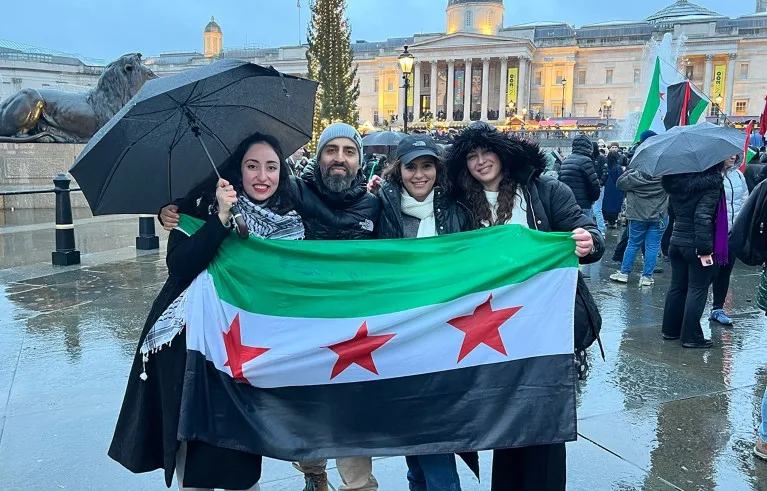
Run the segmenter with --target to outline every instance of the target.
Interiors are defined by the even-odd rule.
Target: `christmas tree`
[[[352,66],[353,60],[353,53],[351,45],[351,28],[345,16],[346,0],[314,0],[311,5],[312,18],[308,31],[308,44],[307,57],[309,78],[319,82],[314,117],[314,137],[311,146],[315,148],[319,135],[329,123],[341,121],[356,127],[358,116],[357,101],[360,92],[356,66]]]

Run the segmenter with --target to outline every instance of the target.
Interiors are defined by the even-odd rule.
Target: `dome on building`
[[[448,7],[450,6],[462,4],[481,3],[492,3],[503,4],[503,0],[448,0]]]
[[[711,17],[713,18],[722,17],[721,15],[711,10],[686,0],[676,0],[675,3],[647,17],[645,21],[652,23],[661,23],[688,18],[692,16],[699,17]]]
[[[209,32],[222,33],[221,27],[215,22],[215,18],[211,15],[211,20],[206,26],[204,32],[209,33]]]

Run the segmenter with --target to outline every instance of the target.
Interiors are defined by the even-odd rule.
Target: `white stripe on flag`
[[[211,277],[205,272],[198,277],[190,289],[192,296],[187,303],[187,348],[201,352],[220,370],[230,374],[223,336],[238,313],[241,329],[242,345],[269,348],[268,352],[242,365],[244,376],[255,386],[265,388],[346,383],[416,375],[542,356],[573,353],[574,302],[577,279],[577,268],[561,268],[541,273],[523,283],[474,294],[444,304],[426,306],[406,311],[377,316],[340,319],[315,319],[269,316],[246,312],[218,300]],[[458,317],[471,315],[477,307],[487,301],[492,293],[491,307],[494,311],[522,307],[501,326],[499,330],[507,356],[485,344],[480,344],[458,361],[466,334],[447,322]],[[331,373],[340,356],[327,347],[353,338],[365,322],[369,336],[395,335],[372,354],[378,375],[357,364],[352,364],[331,379]],[[338,298],[339,302],[354,302],[354,298]]]

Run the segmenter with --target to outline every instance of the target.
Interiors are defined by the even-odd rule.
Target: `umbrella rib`
[[[104,182],[102,189],[96,201],[96,207],[98,207],[117,169],[124,158],[131,149],[158,128],[173,117],[173,113],[167,118],[153,127],[143,135],[124,149],[117,161],[113,166]]]
[[[230,157],[232,153],[220,138],[206,125],[204,121],[198,119],[198,121],[203,128],[205,133],[207,134],[218,143],[221,148],[222,148]]]
[[[223,86],[207,94],[202,95],[194,101],[190,101],[195,104],[218,93],[219,92],[228,88],[247,79],[257,77],[262,75],[253,74],[249,74],[249,75],[242,77]]]
[[[195,107],[205,107],[238,108],[245,108],[250,109],[265,115],[279,123],[289,127],[303,135],[308,136],[304,131],[287,122],[279,120],[274,116],[262,110],[248,105],[240,104],[241,105],[233,104],[221,104],[223,105],[203,106],[198,105]]]

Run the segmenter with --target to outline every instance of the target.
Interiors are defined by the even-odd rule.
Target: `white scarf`
[[[527,220],[527,201],[518,187],[515,197],[514,204],[512,210],[512,216],[504,224],[519,224],[526,228],[529,226]],[[497,219],[497,210],[498,192],[494,192],[485,190],[485,195],[491,210],[491,213],[494,223]],[[489,224],[488,221],[483,221],[482,225],[488,228]]]
[[[401,209],[402,213],[411,216],[420,220],[417,237],[432,237],[437,235],[436,230],[436,223],[434,213],[434,191],[432,191],[422,203],[418,201],[409,195],[407,191],[403,188],[401,192],[402,193],[401,204]]]

